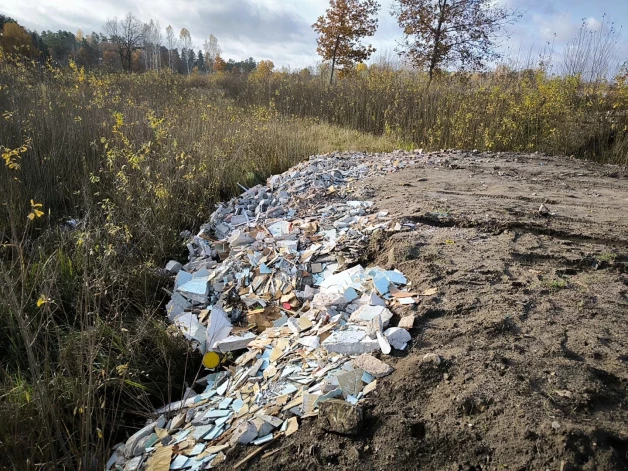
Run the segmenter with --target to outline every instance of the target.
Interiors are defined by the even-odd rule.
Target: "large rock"
[[[321,403],[319,407],[319,422],[323,430],[330,432],[348,435],[355,435],[361,432],[363,424],[363,412],[361,407],[352,405],[346,401],[335,399],[330,399]]]

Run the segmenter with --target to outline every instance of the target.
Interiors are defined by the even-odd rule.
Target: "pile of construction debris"
[[[372,202],[356,200],[352,183],[368,176],[395,171],[414,162],[385,160],[360,154],[337,154],[312,159],[268,180],[268,185],[251,188],[226,204],[220,204],[198,235],[189,237],[190,262],[184,266],[172,260],[165,269],[177,276],[167,314],[172,322],[203,354],[209,374],[196,380],[183,399],[157,410],[153,421],[115,449],[106,469],[141,470],[207,469],[226,460],[225,450],[238,444],[266,446],[279,437],[296,433],[301,418],[320,415],[326,429],[340,433],[357,433],[361,425],[360,401],[377,387],[377,379],[393,372],[391,367],[371,354],[390,354],[393,349],[405,350],[411,339],[408,329],[412,327],[413,318],[403,318],[397,327],[390,327],[393,306],[414,304],[422,294],[412,292],[411,284],[402,273],[358,264],[366,250],[370,234],[378,230],[393,231],[413,229],[413,224],[403,224],[386,213],[374,210]],[[219,365],[221,356],[231,351],[236,358],[228,368]]]

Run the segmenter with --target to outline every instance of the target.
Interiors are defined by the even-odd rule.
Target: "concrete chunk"
[[[256,439],[258,435],[258,431],[256,426],[252,422],[248,421],[239,425],[234,431],[230,440],[230,443],[232,446],[238,443],[243,445],[247,445],[255,439]]]
[[[375,351],[380,348],[378,341],[368,338],[365,331],[351,328],[346,330],[333,332],[328,338],[323,341],[321,345],[328,351],[348,355],[357,355]]]
[[[362,354],[352,360],[354,367],[362,369],[376,378],[380,378],[388,375],[394,371],[394,368],[382,361],[371,355],[367,354]]]
[[[385,327],[389,324],[390,320],[393,316],[392,312],[383,306],[377,306],[363,305],[353,313],[350,317],[349,321],[357,323],[367,323],[373,320],[379,315],[381,319],[383,327]]]

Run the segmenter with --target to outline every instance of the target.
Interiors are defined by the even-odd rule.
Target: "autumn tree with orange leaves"
[[[330,6],[326,11],[325,15],[319,17],[317,21],[312,27],[319,35],[317,41],[318,45],[317,52],[324,60],[331,61],[331,70],[330,85],[333,81],[334,71],[337,66],[344,68],[352,67],[357,63],[366,61],[375,50],[371,45],[365,46],[360,43],[363,38],[373,36],[377,29],[378,21],[376,15],[381,5],[374,0],[330,0]]]
[[[395,0],[392,11],[404,33],[403,51],[414,65],[428,70],[430,83],[436,71],[454,64],[464,69],[480,69],[489,61],[499,58],[499,54],[496,50],[497,41],[504,33],[504,28],[520,17],[520,13],[499,5],[493,0]]]
[[[39,51],[33,46],[31,35],[21,26],[14,22],[6,22],[0,32],[0,47],[4,48],[5,52],[10,53],[17,53],[24,56],[31,57],[35,57]]]

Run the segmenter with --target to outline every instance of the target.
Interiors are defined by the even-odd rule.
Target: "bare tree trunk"
[[[331,71],[330,80],[330,85],[334,84],[333,83],[333,79],[337,52],[339,45],[340,40],[340,36],[338,36],[336,40],[336,44],[335,45],[333,54]]]
[[[445,20],[445,9],[447,5],[447,0],[443,0],[442,6],[439,1],[440,9],[440,13],[437,27],[434,38],[434,46],[430,60],[428,88],[431,83],[433,79],[433,75],[439,59],[438,54],[440,43],[442,31],[442,27]]]

